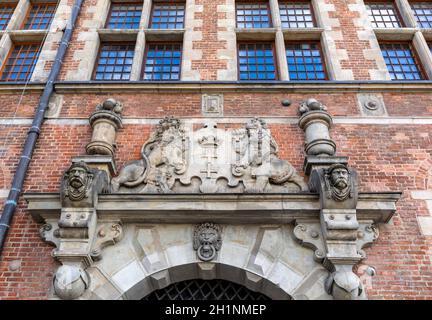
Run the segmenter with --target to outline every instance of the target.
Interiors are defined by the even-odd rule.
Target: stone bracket
[[[325,246],[323,240],[321,229],[319,222],[309,222],[298,220],[296,222],[296,226],[294,229],[294,235],[300,243],[304,246],[314,250],[314,259],[318,262],[322,262],[325,257]]]
[[[101,224],[103,225],[98,226],[93,245],[90,254],[93,260],[96,261],[102,259],[102,249],[108,246],[113,245],[120,241],[123,235],[123,230],[121,224],[117,221],[113,222],[108,222]]]

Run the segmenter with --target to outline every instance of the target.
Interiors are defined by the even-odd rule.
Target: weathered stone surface
[[[89,120],[93,130],[91,141],[86,147],[87,154],[94,155],[106,155],[113,156],[116,148],[116,131],[122,127],[121,114],[123,108],[121,103],[111,98],[106,100],[102,104],[97,105],[96,110],[90,117]]]
[[[218,129],[216,123],[209,122],[205,124],[203,128],[195,132],[185,127],[179,120],[172,118],[161,120],[155,131],[147,142],[142,146],[142,159],[131,162],[124,167],[116,178],[112,179],[112,188],[114,192],[164,193],[178,192],[197,193],[238,193],[289,192],[306,190],[307,186],[288,161],[277,158],[278,147],[264,121],[257,119],[253,119],[246,124],[245,128],[229,131]]]

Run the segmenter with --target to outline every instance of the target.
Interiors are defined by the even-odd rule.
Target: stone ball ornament
[[[357,300],[361,299],[362,294],[363,290],[363,286],[358,276],[350,271],[344,271],[340,272],[332,272],[325,282],[325,286],[327,293],[332,295],[335,300]]]
[[[89,278],[87,274],[84,270],[80,268],[75,266],[64,265],[59,267],[54,277],[53,282],[54,286],[54,290],[57,296],[64,300],[71,300],[79,298],[85,291],[89,286]]]

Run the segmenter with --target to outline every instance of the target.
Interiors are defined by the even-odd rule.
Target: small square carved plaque
[[[223,116],[223,95],[221,94],[203,94],[202,97],[202,109],[203,115],[208,116]]]
[[[358,102],[362,116],[387,116],[387,113],[383,98],[381,94],[357,93]]]

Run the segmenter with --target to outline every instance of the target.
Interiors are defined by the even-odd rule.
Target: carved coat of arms
[[[128,163],[121,170],[118,176],[112,179],[111,185],[114,192],[165,193],[173,192],[180,193],[252,193],[275,192],[296,192],[308,189],[306,184],[289,162],[278,158],[278,147],[264,121],[256,118],[248,122],[244,128],[232,130],[219,129],[215,122],[208,122],[199,130],[193,131],[191,127],[186,128],[180,120],[168,117],[160,121],[148,141],[144,143],[141,152],[143,158]]]

